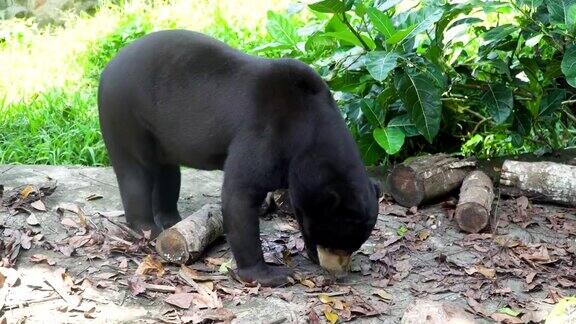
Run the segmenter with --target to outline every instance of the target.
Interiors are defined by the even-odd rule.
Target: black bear
[[[170,30],[152,33],[135,41],[121,50],[102,72],[98,94],[99,115],[102,134],[118,181],[127,220],[135,230],[152,230],[154,235],[181,220],[177,208],[180,186],[180,165],[207,170],[223,169],[222,204],[226,236],[237,264],[239,277],[248,281],[258,281],[263,285],[274,286],[286,283],[290,269],[265,265],[259,235],[259,209],[268,192],[287,187],[302,231],[309,257],[330,271],[341,271],[349,265],[350,255],[366,241],[375,225],[378,211],[378,190],[368,177],[355,144],[325,82],[310,67],[295,59],[266,59],[247,55],[205,35],[185,30]]]

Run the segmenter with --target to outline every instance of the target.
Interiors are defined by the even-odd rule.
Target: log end
[[[406,207],[411,207],[420,205],[424,199],[425,192],[423,184],[418,178],[417,173],[411,168],[401,164],[394,168],[388,178],[388,184],[390,191],[390,193],[396,202]]]
[[[180,264],[184,264],[188,262],[190,256],[188,249],[188,245],[185,238],[181,233],[174,229],[167,229],[162,232],[158,237],[156,241],[156,249],[159,255],[164,259],[169,262]]]
[[[455,218],[458,225],[460,229],[469,233],[477,233],[486,227],[488,223],[489,219],[489,211],[485,207],[480,204],[472,202],[468,202],[470,203],[465,203],[458,206],[455,212]]]

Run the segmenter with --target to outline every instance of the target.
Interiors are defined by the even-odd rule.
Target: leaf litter
[[[390,315],[407,297],[395,287],[403,287],[413,299],[448,292],[462,296],[461,307],[480,317],[513,323],[545,318],[541,310],[562,300],[565,289],[574,289],[576,281],[574,266],[576,222],[573,214],[562,209],[550,214],[546,208],[521,198],[503,202],[500,227],[496,233],[462,234],[452,235],[450,249],[439,245],[438,240],[450,232],[450,204],[440,205],[440,212],[426,209],[408,209],[383,201],[379,211],[383,213],[371,238],[356,255],[352,270],[355,276],[373,288],[366,290],[355,289],[353,283],[336,281],[316,267],[295,273],[295,286],[273,289],[247,283],[238,283],[228,270],[234,266],[227,247],[211,254],[198,263],[178,268],[164,263],[156,255],[148,233],[134,233],[118,218],[124,214],[120,211],[106,211],[87,215],[81,206],[73,203],[62,203],[54,207],[65,238],[56,242],[45,241],[40,220],[30,211],[43,212],[51,209],[44,199],[56,190],[55,184],[19,187],[5,192],[2,203],[11,215],[27,213],[27,227],[17,228],[3,227],[0,242],[0,286],[16,286],[15,269],[22,251],[36,247],[71,257],[104,262],[105,268],[88,268],[83,275],[69,273],[66,269],[53,269],[52,276],[46,277],[44,289],[53,290],[49,298],[60,298],[66,302],[63,312],[82,312],[85,318],[99,318],[98,304],[87,304],[91,300],[97,300],[98,290],[125,288],[130,296],[162,301],[172,309],[163,315],[175,322],[231,321],[236,315],[226,305],[242,305],[252,298],[273,296],[290,303],[306,303],[305,310],[301,315],[313,323],[350,321],[356,319]],[[288,230],[262,234],[264,257],[268,264],[296,266],[306,259],[304,242],[294,219],[284,210],[279,218]],[[29,261],[53,268],[59,263],[43,252],[28,256]],[[529,239],[529,235],[511,235],[535,230],[559,233],[563,237]],[[526,300],[525,293],[545,292],[546,298]],[[520,281],[523,292],[512,289],[507,283],[512,279]],[[491,308],[489,302],[493,299],[506,302],[504,308]],[[102,199],[96,196],[87,196],[86,201]],[[3,269],[14,270],[9,274]],[[92,222],[98,218],[98,226]]]

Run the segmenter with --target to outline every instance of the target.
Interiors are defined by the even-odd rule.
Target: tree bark
[[[501,192],[506,195],[515,197],[520,196],[525,196],[537,201],[553,203],[570,206],[576,206],[576,166],[551,162],[523,162],[508,160],[503,163],[500,179]]]
[[[466,159],[462,160],[443,154],[438,154],[419,157],[407,162],[402,163],[393,169],[388,178],[388,188],[395,201],[402,205],[407,207],[418,206],[424,202],[443,196],[447,194],[458,187],[469,172],[473,169],[476,164],[475,159]]]
[[[173,263],[182,264],[195,261],[203,252],[207,247],[219,237],[223,235],[223,220],[221,208],[220,204],[207,204],[197,211],[168,229],[163,231],[158,237],[156,243],[156,249],[160,256],[166,260]]]
[[[483,229],[488,225],[492,208],[492,204],[494,197],[493,185],[491,180],[483,171],[473,171],[464,179],[461,187],[459,200],[455,212],[455,219],[460,229],[470,233],[477,233]]]

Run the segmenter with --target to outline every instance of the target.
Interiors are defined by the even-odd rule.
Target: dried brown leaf
[[[84,317],[88,319],[93,319],[97,318],[95,316],[96,308],[95,306],[88,309],[89,310],[84,311]]]
[[[33,237],[29,236],[26,232],[21,232],[20,240],[20,244],[23,249],[28,250],[31,248]]]
[[[320,319],[316,312],[311,308],[308,313],[308,320],[309,324],[320,324]]]
[[[487,317],[490,315],[489,313],[480,303],[470,296],[467,296],[467,302],[474,312],[480,315]]]
[[[39,225],[39,222],[36,216],[32,213],[27,217],[26,221],[28,225],[35,226]]]
[[[558,276],[557,280],[560,285],[565,288],[575,287],[576,286],[576,282],[575,281],[570,279],[567,277],[561,277],[563,276],[559,277]]]
[[[526,283],[530,284],[530,282],[531,284],[534,278],[537,274],[537,272],[532,271],[530,272],[529,272],[525,279]]]
[[[192,293],[176,293],[169,296],[169,297],[165,299],[165,302],[171,305],[184,309],[189,309],[192,304],[194,297]]]
[[[164,267],[161,262],[157,260],[153,257],[151,255],[147,255],[141,262],[136,270],[136,274],[143,275],[155,275],[161,277],[164,275],[165,271]]]
[[[43,254],[35,254],[29,257],[30,261],[34,263],[40,263],[45,262],[50,265],[54,265],[55,263],[56,262],[48,258],[49,257]]]
[[[128,289],[133,296],[136,296],[145,292],[146,290],[146,284],[140,275],[135,275],[128,280]]]
[[[64,214],[64,211],[68,211],[73,213],[78,214],[80,213],[80,209],[76,204],[68,203],[60,203],[56,209],[58,213],[63,214]]]
[[[39,211],[41,211],[45,212],[47,209],[44,203],[40,200],[36,200],[30,204],[31,207]]]
[[[539,263],[547,263],[551,262],[551,259],[548,250],[545,246],[541,246],[539,249],[531,253],[527,252],[520,254],[519,257],[528,261],[531,261]]]
[[[90,241],[91,237],[90,235],[85,235],[81,236],[73,236],[69,238],[68,239],[67,241],[69,245],[75,248],[79,248],[83,246]]]
[[[21,199],[25,199],[29,197],[28,196],[36,191],[35,187],[31,185],[26,185],[25,187],[20,190],[19,195]]]
[[[60,223],[66,227],[74,228],[78,228],[79,226],[75,221],[70,218],[63,218]]]
[[[312,281],[308,279],[304,279],[300,281],[301,284],[309,288],[314,288],[316,286],[313,281]]]
[[[488,268],[482,265],[475,265],[471,267],[466,269],[465,268],[465,272],[470,275],[472,275],[475,273],[479,273],[483,275],[485,277],[489,279],[494,279],[496,275],[496,270],[492,268]]]
[[[324,304],[329,304],[333,302],[333,298],[329,296],[326,294],[320,294],[318,297],[320,301]]]
[[[323,311],[323,313],[327,321],[332,324],[336,323],[338,321],[339,317],[336,313],[333,312],[332,308],[328,307]]]
[[[493,313],[490,317],[494,320],[499,323],[514,324],[520,324],[525,322],[519,318],[512,316],[508,314],[498,313]]]
[[[385,301],[389,301],[393,299],[393,296],[388,292],[382,289],[377,289],[373,291],[372,294],[377,296],[381,298],[381,299]]]
[[[424,241],[430,236],[431,232],[430,230],[426,230],[426,229],[418,232],[418,238],[422,241]]]

